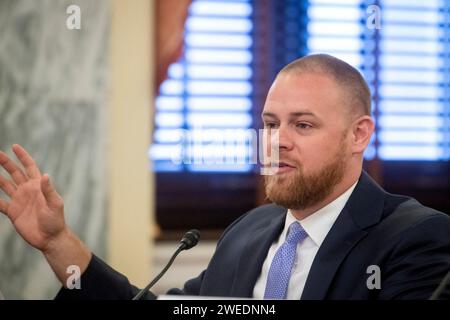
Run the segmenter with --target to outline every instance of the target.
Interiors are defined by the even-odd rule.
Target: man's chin
[[[283,173],[285,174],[276,175],[268,177],[266,181],[266,187],[265,189],[267,197],[273,202],[286,202],[283,198],[285,197],[280,194],[284,194],[288,193],[291,188],[293,188],[294,180],[291,173]]]
[[[288,187],[288,186],[293,184],[296,180],[294,176],[296,172],[297,171],[284,171],[286,172],[281,172],[267,177],[268,181],[268,184],[272,185],[276,187]]]

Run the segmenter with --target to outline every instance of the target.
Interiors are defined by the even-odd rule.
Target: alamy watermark
[[[381,29],[381,8],[377,5],[369,5],[366,10],[366,13],[369,15],[366,20],[366,25],[368,29]]]
[[[176,165],[195,165],[204,167],[221,165],[225,166],[242,165],[261,165],[260,172],[263,175],[270,175],[275,174],[278,168],[279,160],[279,135],[278,130],[272,130],[262,129],[258,130],[252,129],[205,129],[198,127],[189,130],[185,129],[176,130],[177,136],[174,151],[170,156],[172,163]]]
[[[66,25],[67,29],[72,30],[80,30],[81,28],[81,8],[77,5],[69,5],[66,9],[66,13],[69,15],[66,20]]]
[[[69,15],[66,20],[66,25],[67,29],[72,30],[81,30],[81,9],[79,5],[71,4],[66,9],[66,13]],[[381,8],[377,5],[373,4],[368,6],[366,10],[368,16],[366,20],[366,25],[368,29],[381,29]]]
[[[381,288],[381,271],[379,266],[377,265],[371,265],[367,267],[366,272],[366,273],[371,275],[367,278],[366,285],[369,290],[373,290],[375,289],[380,290]]]
[[[71,275],[66,279],[66,285],[67,289],[71,290],[74,289],[81,289],[81,280],[80,282],[81,275],[81,271],[79,266],[75,265],[71,265],[67,267],[66,272],[66,273]]]

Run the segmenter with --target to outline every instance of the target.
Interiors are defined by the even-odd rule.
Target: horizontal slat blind
[[[370,85],[372,93],[376,92],[378,96],[377,131],[374,137],[378,139],[377,150],[372,142],[365,155],[368,160],[376,156],[383,160],[450,160],[449,118],[449,44],[449,1],[432,0],[426,1],[381,0],[376,2],[381,10],[381,27],[378,31],[379,37],[374,37],[375,30],[369,30],[365,24],[370,14],[365,9],[373,2],[356,0],[310,0],[308,11],[308,47],[310,53],[324,52],[337,56],[360,70]],[[377,60],[377,68],[373,67]]]
[[[196,0],[192,3],[186,24],[184,56],[180,61],[170,66],[169,77],[162,85],[156,103],[156,127],[153,145],[150,152],[157,171],[209,171],[244,172],[253,169],[248,160],[253,152],[251,139],[247,139],[247,129],[252,127],[252,67],[252,2],[248,0],[236,1]]]

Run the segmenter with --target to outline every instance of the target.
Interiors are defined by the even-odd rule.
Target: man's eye
[[[313,127],[309,124],[305,123],[298,123],[296,126],[301,129],[309,129]]]
[[[264,124],[265,128],[270,128],[271,129],[276,127],[276,124],[274,123],[266,123]]]

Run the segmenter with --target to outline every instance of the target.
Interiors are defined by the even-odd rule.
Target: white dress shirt
[[[301,297],[310,269],[318,250],[352,193],[357,183],[356,181],[351,187],[335,200],[299,222],[308,235],[303,241],[298,244],[294,263],[288,287],[287,299],[297,300]],[[254,299],[263,299],[269,270],[272,261],[276,252],[285,241],[288,229],[293,222],[297,221],[289,209],[286,216],[284,228],[278,239],[273,243],[263,264],[260,276],[256,282],[253,292]]]

